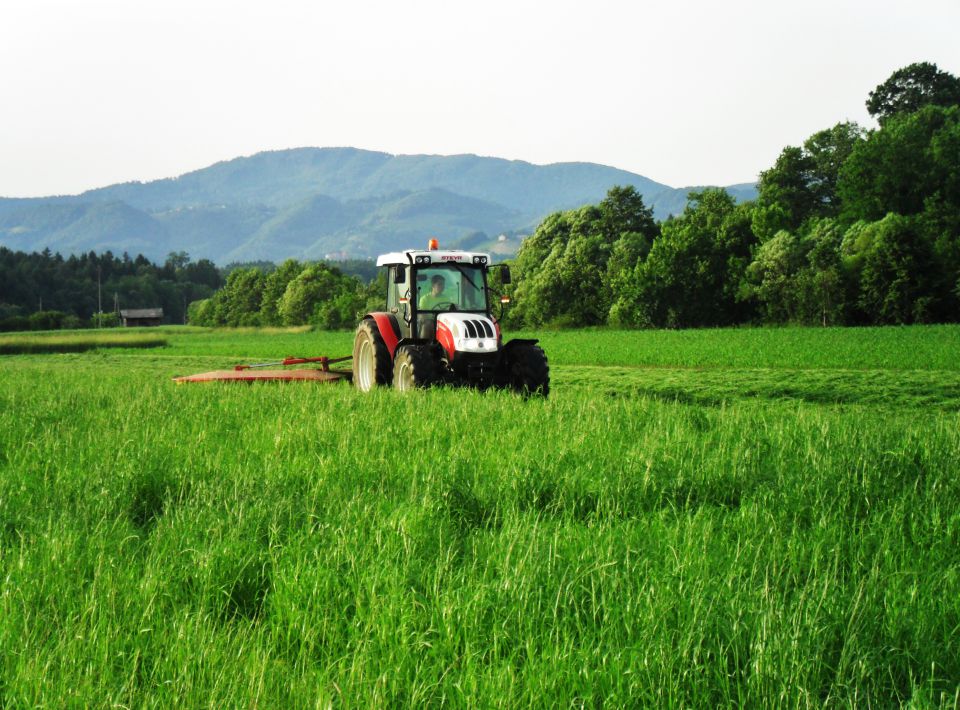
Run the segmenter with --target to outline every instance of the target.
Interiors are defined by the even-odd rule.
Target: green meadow
[[[548,401],[461,389],[360,394],[347,384],[173,384],[171,377],[290,356],[349,355],[353,333],[175,328],[129,333],[130,344],[79,351],[0,356],[0,707],[66,706],[457,707],[957,707],[960,694],[960,326],[906,328],[643,331],[549,331],[538,334],[551,362],[551,395]],[[161,338],[166,345],[143,350],[137,337]]]

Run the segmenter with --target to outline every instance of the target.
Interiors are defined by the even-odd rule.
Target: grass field
[[[957,707],[960,689],[960,331],[956,326],[893,329],[755,330],[656,332],[556,332],[541,334],[554,375],[550,400],[525,402],[509,394],[455,390],[361,395],[346,385],[172,385],[171,376],[289,355],[348,354],[351,333],[164,330],[168,347],[0,357],[0,707],[63,706],[452,706],[769,707],[876,706]]]

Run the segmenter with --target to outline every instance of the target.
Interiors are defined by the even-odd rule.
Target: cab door
[[[412,297],[410,287],[411,269],[408,267],[404,268],[404,279],[398,284],[396,280],[398,266],[389,266],[388,277],[387,310],[396,317],[401,333],[401,338],[411,337],[411,310],[410,301]],[[401,302],[401,299],[407,299],[406,303]]]

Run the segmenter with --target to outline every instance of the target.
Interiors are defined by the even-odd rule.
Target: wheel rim
[[[358,362],[357,375],[359,387],[362,391],[370,391],[373,385],[374,378],[373,347],[369,340],[364,340],[360,346],[357,358]]]
[[[403,362],[400,366],[397,375],[397,379],[398,389],[401,391],[406,391],[412,388],[412,375],[410,365],[408,362]]]

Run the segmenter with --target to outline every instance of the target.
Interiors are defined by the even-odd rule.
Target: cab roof
[[[485,258],[485,266],[491,263],[490,254],[481,252],[471,252],[459,250],[406,250],[399,252],[392,252],[378,256],[376,266],[403,264],[407,265],[416,263],[417,257],[430,257],[429,263],[442,263],[446,262],[473,265],[475,256]]]

